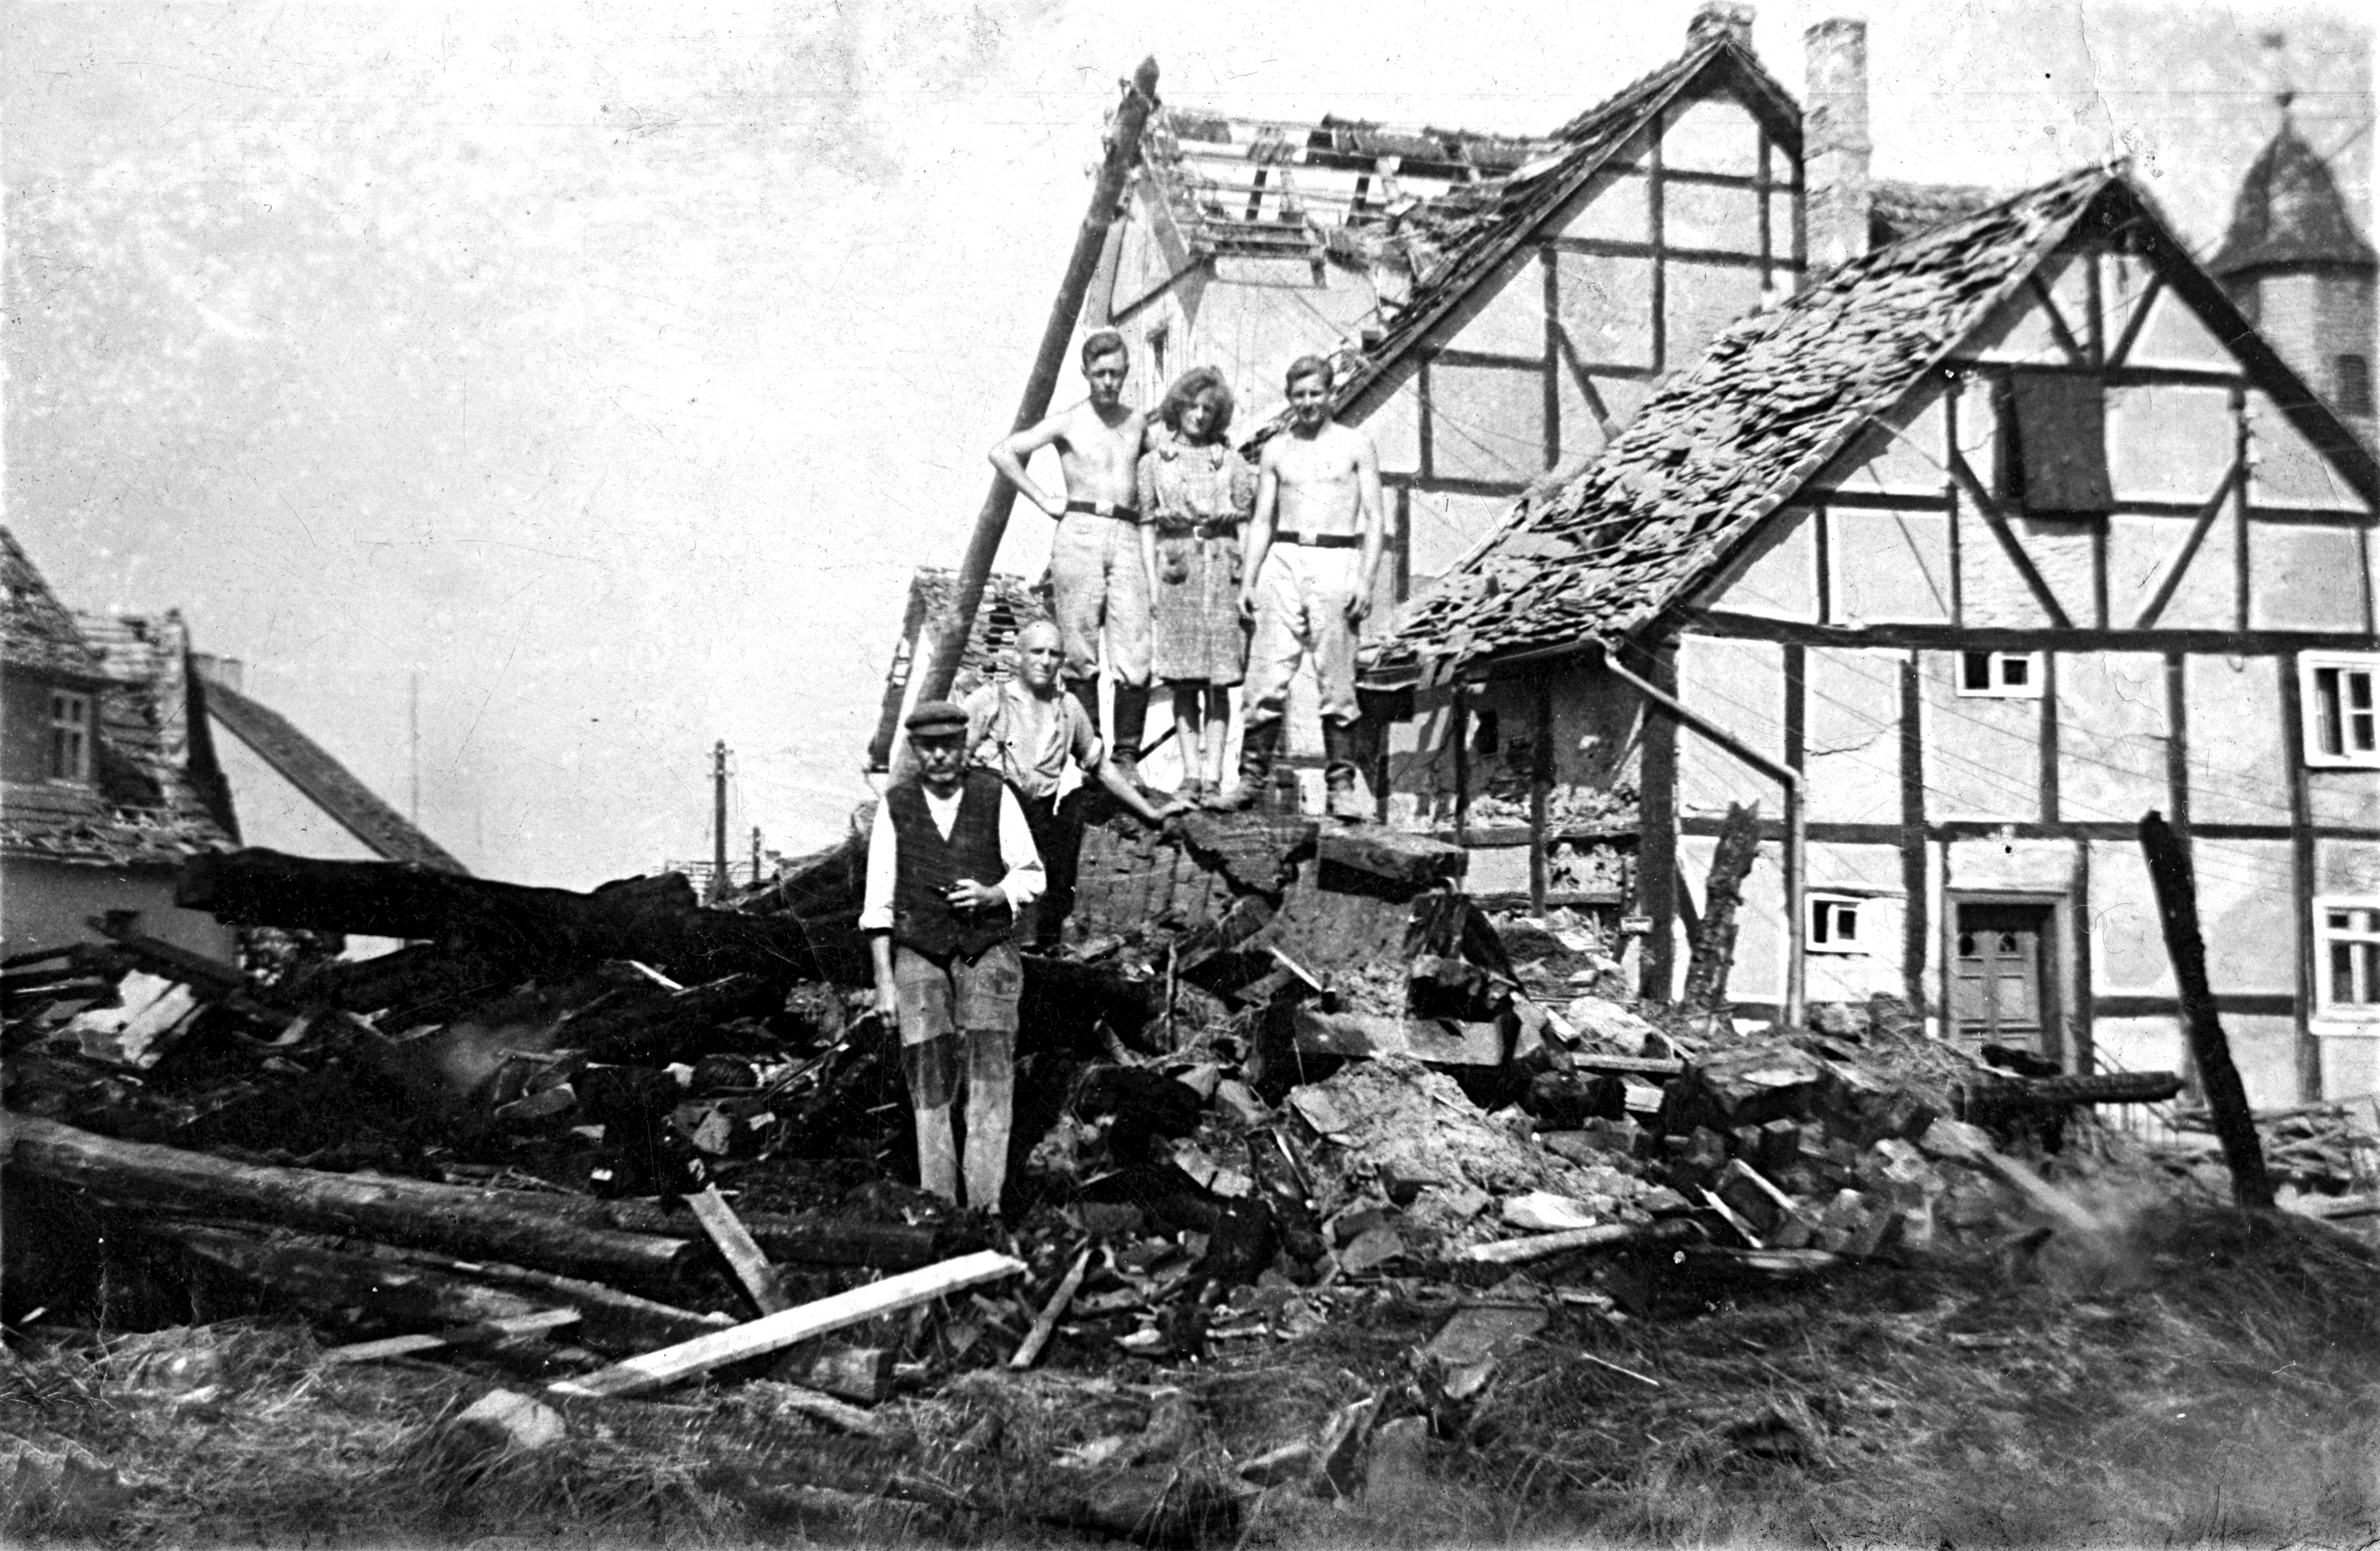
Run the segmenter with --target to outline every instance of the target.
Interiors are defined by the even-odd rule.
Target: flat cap
[[[968,724],[968,715],[963,708],[948,700],[934,700],[919,704],[905,720],[905,726],[913,734],[937,734],[963,733]]]

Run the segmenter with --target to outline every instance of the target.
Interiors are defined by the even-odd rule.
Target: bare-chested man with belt
[[[1021,493],[1058,522],[1051,560],[1053,611],[1061,634],[1067,689],[1082,703],[1094,728],[1099,724],[1098,674],[1102,625],[1116,685],[1111,755],[1123,777],[1135,784],[1152,667],[1151,614],[1155,586],[1137,531],[1136,475],[1147,419],[1119,400],[1130,362],[1122,334],[1104,329],[1086,338],[1081,354],[1089,398],[997,443],[989,454],[992,464]],[[1062,500],[1042,489],[1026,472],[1026,463],[1037,450],[1051,444],[1058,448],[1066,493]]]
[[[1245,690],[1243,751],[1237,789],[1227,804],[1244,808],[1256,799],[1280,750],[1288,689],[1302,655],[1312,654],[1319,685],[1330,813],[1341,818],[1361,818],[1354,787],[1360,712],[1355,687],[1355,652],[1361,623],[1368,612],[1384,544],[1383,502],[1376,452],[1369,436],[1329,419],[1331,370],[1326,360],[1309,355],[1292,363],[1286,374],[1292,425],[1264,444],[1254,515],[1245,534],[1241,610],[1255,624]]]

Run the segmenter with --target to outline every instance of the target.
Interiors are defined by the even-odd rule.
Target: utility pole
[[[1158,65],[1152,56],[1140,65],[1125,87],[1107,139],[1104,159],[1026,385],[1012,429],[1028,430],[1047,412],[1072,334],[1111,227],[1118,221],[1127,177],[1139,158],[1143,129],[1157,103]],[[956,673],[1017,492],[996,473],[959,569],[956,593],[945,618],[929,622],[917,646],[924,679],[917,698],[921,701],[947,696]],[[888,766],[893,739],[869,750],[872,765]]]
[[[756,888],[762,879],[762,832],[760,827],[755,825],[751,833],[751,858],[752,869],[751,881]]]
[[[714,869],[710,893],[714,901],[723,897],[728,885],[727,838],[727,746],[722,739],[716,743],[714,748]]]

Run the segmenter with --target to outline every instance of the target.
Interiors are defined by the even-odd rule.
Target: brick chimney
[[[1872,202],[1865,22],[1852,18],[1821,21],[1804,31],[1806,89],[1803,114],[1803,142],[1806,191],[1805,223],[1809,262],[1815,274],[1867,252]]]
[[[1755,13],[1754,6],[1734,0],[1705,0],[1690,21],[1687,38],[1689,50],[1715,37],[1728,38],[1747,53],[1753,49],[1752,30]]]

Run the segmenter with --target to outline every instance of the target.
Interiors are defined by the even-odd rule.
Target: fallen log
[[[725,1364],[765,1354],[810,1339],[978,1285],[1025,1273],[1025,1262],[986,1250],[934,1266],[908,1272],[633,1359],[599,1372],[548,1386],[554,1394],[598,1398],[636,1394],[662,1387]]]
[[[1675,1218],[1646,1224],[1614,1224],[1551,1232],[1475,1245],[1464,1251],[1461,1258],[1472,1264],[1504,1266],[1524,1264],[1574,1251],[1614,1251],[1700,1242],[1702,1231],[1688,1219]]]
[[[386,1240],[643,1286],[667,1286],[696,1253],[687,1241],[625,1232],[586,1217],[602,1210],[603,1203],[443,1185],[409,1180],[244,1164],[163,1145],[118,1141],[38,1117],[11,1113],[0,1120],[0,1168],[83,1191],[108,1202],[175,1215],[228,1217],[305,1230]]]
[[[963,1228],[936,1228],[820,1217],[739,1214],[743,1224],[761,1251],[772,1261],[905,1271],[933,1264],[984,1246],[981,1235]],[[704,1230],[691,1215],[674,1214],[652,1201],[638,1200],[601,1204],[608,1224],[627,1231],[691,1241],[704,1237]]]
[[[186,863],[176,882],[176,903],[236,925],[265,925],[443,942],[456,939],[525,965],[631,958],[658,965],[682,983],[709,982],[738,972],[757,974],[773,982],[817,977],[814,958],[797,924],[781,915],[752,915],[698,908],[690,882],[676,873],[616,881],[587,893],[500,882],[389,862],[323,861],[252,847],[234,853],[204,853]]]
[[[2011,1078],[1982,1073],[1956,1084],[1957,1118],[1979,1124],[2003,1126],[2013,1121],[2084,1105],[2160,1103],[2175,1098],[2184,1086],[2180,1075],[2170,1072],[2149,1071],[2133,1072],[2077,1073],[2052,1077]]]
[[[578,1339],[589,1347],[610,1355],[625,1355],[694,1339],[710,1331],[733,1327],[735,1321],[729,1315],[698,1313],[625,1292],[606,1285],[503,1263],[462,1261],[423,1251],[373,1244],[369,1254],[379,1266],[407,1265],[442,1272],[474,1283],[530,1290],[539,1306],[565,1303],[583,1315]]]
[[[475,1346],[562,1328],[579,1322],[577,1310],[554,1309],[434,1331],[341,1345],[323,1353],[326,1361],[336,1364],[379,1361],[458,1346]]]

